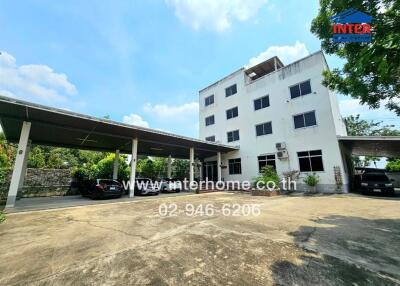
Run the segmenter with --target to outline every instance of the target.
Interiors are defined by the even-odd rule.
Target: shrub
[[[4,215],[3,211],[0,211],[0,223],[4,222],[6,218],[5,213]]]
[[[309,174],[305,177],[303,181],[308,185],[311,186],[316,186],[319,182],[319,178],[314,172],[313,174]]]
[[[110,154],[105,158],[101,160],[96,164],[91,167],[90,172],[92,172],[88,175],[92,178],[99,178],[110,179],[112,178],[114,161],[115,154]],[[129,177],[129,169],[124,156],[120,156],[119,158],[118,179],[119,180],[127,180]]]
[[[264,186],[265,185],[269,182],[274,182],[276,187],[279,188],[279,177],[276,171],[272,166],[267,165],[262,168],[261,173],[258,177],[255,178],[255,183],[262,182]]]
[[[386,170],[390,172],[400,172],[400,159],[397,159],[397,160],[389,162],[386,166]]]
[[[82,181],[86,180],[90,178],[90,170],[88,168],[82,167],[77,167],[73,169],[72,173],[72,177],[76,179],[78,181]]]

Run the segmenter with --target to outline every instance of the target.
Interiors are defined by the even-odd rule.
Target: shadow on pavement
[[[272,266],[274,279],[277,285],[311,285],[315,284],[324,285],[400,285],[400,219],[379,219],[375,220],[358,217],[331,216],[316,220],[314,226],[301,226],[296,232],[290,233],[294,238],[295,244],[308,251],[309,255],[303,256],[301,261],[297,264],[287,261],[279,261]]]

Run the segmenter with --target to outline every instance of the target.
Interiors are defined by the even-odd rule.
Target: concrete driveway
[[[235,285],[400,285],[400,198],[365,197],[356,195],[341,195],[302,197],[252,197],[245,194],[211,193],[207,194],[163,198],[106,205],[96,205],[66,209],[15,214],[10,214],[5,223],[0,225],[0,285]],[[210,216],[189,216],[185,211],[186,204],[201,205],[212,204],[216,210],[221,210],[224,204],[260,204],[260,216],[225,216],[219,211]],[[175,217],[159,217],[159,206],[163,203],[175,203],[179,211]]]

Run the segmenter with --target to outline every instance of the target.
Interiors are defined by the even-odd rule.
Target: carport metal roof
[[[189,158],[189,148],[194,147],[196,156],[200,159],[214,155],[218,152],[227,152],[236,150],[239,148],[216,143],[210,142],[146,128],[94,117],[59,109],[44,106],[11,98],[0,96],[0,122],[7,140],[18,143],[23,121],[31,122],[30,140],[34,144],[114,152],[117,148],[123,153],[131,154],[132,138],[138,138],[138,154],[153,156],[166,156],[170,155],[175,158]]]
[[[394,157],[400,157],[400,136],[338,136],[339,142],[348,149],[353,155],[366,156],[371,156]]]

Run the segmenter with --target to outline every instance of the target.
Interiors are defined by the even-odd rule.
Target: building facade
[[[301,171],[298,181],[298,189],[304,188],[303,178],[309,173],[315,173],[320,177],[319,191],[338,191],[338,180],[342,182],[341,190],[348,191],[348,176],[344,158],[336,136],[346,136],[345,124],[340,114],[336,95],[321,84],[323,77],[322,72],[328,68],[323,52],[318,52],[286,66],[276,57],[270,59],[250,68],[241,68],[199,92],[200,116],[199,137],[203,139],[241,147],[238,151],[222,154],[221,163],[221,180],[251,180],[258,175],[261,168],[265,165],[272,165],[280,176],[287,171]],[[216,156],[205,159],[203,166],[203,178],[207,177],[211,180],[217,180],[218,169]]]

